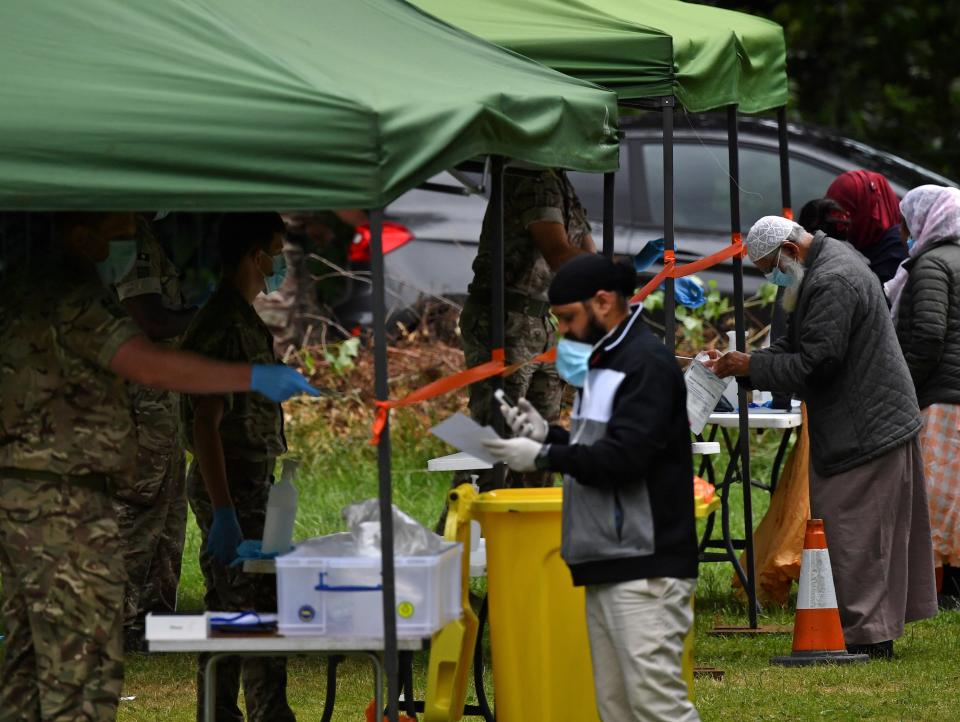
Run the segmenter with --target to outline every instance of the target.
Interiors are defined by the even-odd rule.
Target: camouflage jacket
[[[165,307],[172,309],[181,309],[184,305],[177,269],[168,258],[162,246],[145,224],[140,224],[137,236],[138,253],[134,268],[114,286],[120,302],[140,295],[159,294]],[[167,451],[174,447],[178,438],[179,410],[179,396],[175,393],[130,383],[129,388],[139,446],[158,451]],[[169,340],[161,343],[174,345],[176,340]]]
[[[142,333],[94,274],[85,276],[74,270],[58,269],[30,276],[28,281],[6,284],[0,303],[0,428],[0,467],[73,475],[102,474],[129,481],[135,467],[136,443],[126,384],[107,369],[119,346]]]
[[[585,239],[592,233],[586,213],[565,173],[560,170],[548,170],[536,177],[504,175],[504,226],[505,290],[537,300],[546,301],[548,288],[554,274],[535,245],[527,229],[530,224],[539,221],[550,221],[564,224],[570,243],[582,249]],[[483,221],[478,253],[473,265],[474,279],[469,287],[470,295],[485,303],[491,288],[493,225],[489,207]]]
[[[228,283],[221,282],[215,293],[192,321],[181,342],[181,348],[224,361],[260,364],[276,363],[272,335],[250,304]],[[282,407],[257,393],[249,392],[224,395],[225,408],[219,430],[226,458],[259,461],[276,457],[286,451]],[[181,399],[182,430],[187,448],[193,451],[194,396],[183,395]]]

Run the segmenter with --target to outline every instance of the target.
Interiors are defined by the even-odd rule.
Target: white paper
[[[727,379],[721,379],[703,365],[700,360],[694,360],[690,365],[684,375],[687,389],[687,410],[691,431],[695,434],[700,434],[728,384]]]
[[[455,413],[429,431],[450,445],[487,463],[493,464],[497,463],[497,459],[490,454],[482,445],[483,440],[497,440],[501,438],[490,426],[482,426],[462,413]]]

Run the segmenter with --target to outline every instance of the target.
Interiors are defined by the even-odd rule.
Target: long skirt
[[[956,567],[960,566],[960,404],[935,404],[923,409],[924,424],[920,437],[924,461],[924,470],[935,561],[938,566],[944,564]]]
[[[880,457],[848,471],[829,477],[820,476],[811,466],[810,484],[811,514],[824,521],[842,625],[846,644],[867,644],[897,639],[902,635],[905,622],[932,617],[938,612],[928,509],[919,439],[915,438]]]

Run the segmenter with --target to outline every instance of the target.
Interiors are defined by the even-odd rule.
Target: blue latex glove
[[[219,563],[226,565],[233,561],[237,555],[237,548],[243,540],[243,536],[234,506],[226,506],[215,508],[207,545],[207,552]]]
[[[634,265],[635,269],[638,273],[643,271],[662,258],[665,242],[663,238],[648,241],[643,248],[634,258]]]
[[[274,559],[280,554],[276,552],[270,553],[264,553],[262,550],[262,540],[244,540],[238,547],[236,551],[237,556],[232,562],[230,566],[239,566],[248,560],[263,560]],[[295,547],[291,546],[291,550]]]
[[[678,303],[688,308],[694,309],[698,308],[706,303],[705,295],[702,287],[695,281],[688,277],[682,277],[675,280],[675,297]]]
[[[253,366],[251,381],[251,390],[255,391],[275,402],[282,402],[297,394],[306,393],[312,396],[319,396],[320,392],[309,384],[305,378],[297,371],[282,364],[263,365],[259,364]]]

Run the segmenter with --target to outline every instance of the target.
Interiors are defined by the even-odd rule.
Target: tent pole
[[[612,258],[614,253],[614,201],[615,179],[615,172],[606,172],[604,176],[603,219],[603,232],[602,249],[603,255]]]
[[[674,205],[674,138],[673,134],[675,98],[671,96],[661,98],[663,149],[663,215],[664,245],[665,251],[675,251]],[[669,277],[665,282],[664,311],[664,342],[671,349],[676,349],[675,288],[675,280]]]
[[[500,156],[491,156],[491,188],[489,202],[493,216],[494,235],[492,252],[491,307],[491,345],[493,349],[505,350],[505,281],[504,222],[504,158]],[[494,482],[497,487],[503,487],[506,477],[506,468],[503,463],[495,465],[493,473]],[[493,427],[500,435],[504,434],[504,420],[500,413],[493,413]],[[495,376],[492,381],[495,389],[503,389],[503,377]]]
[[[389,419],[381,434],[378,450],[379,500],[381,533],[384,640],[384,659],[387,682],[387,719],[391,722],[397,722],[399,689],[396,617],[393,519],[392,514],[391,453]],[[386,326],[385,281],[382,241],[383,219],[382,208],[370,212],[371,246],[372,297],[374,328],[375,394],[377,400],[386,401],[389,395]]]
[[[784,217],[793,219],[790,178],[786,106],[777,108],[781,192],[783,213]],[[774,305],[771,324],[771,341],[775,341],[783,336],[786,332],[786,313],[782,305],[785,288],[778,288]],[[777,393],[774,397],[773,404],[774,408],[790,408],[790,395]]]
[[[757,629],[757,608],[753,537],[750,456],[750,436],[746,386],[738,381],[739,446],[744,513],[746,570],[749,624],[751,629]],[[739,153],[737,105],[729,105],[727,111],[731,222],[732,235],[737,236],[741,233],[739,173]],[[746,353],[743,257],[736,256],[733,263],[736,336],[737,351]]]

